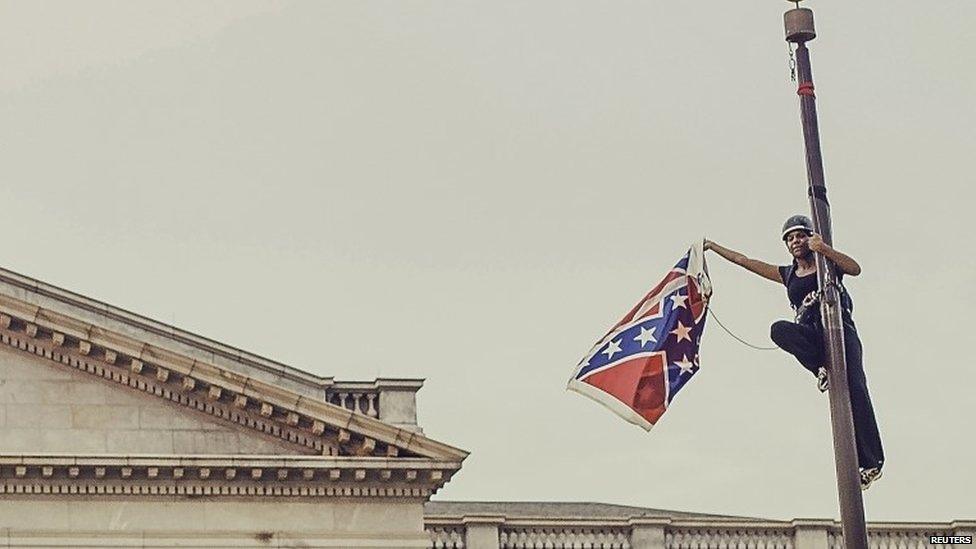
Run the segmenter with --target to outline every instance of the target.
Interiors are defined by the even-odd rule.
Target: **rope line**
[[[747,342],[730,331],[718,318],[713,311],[712,307],[708,307],[708,311],[715,320],[729,335],[743,344],[754,349],[761,350],[778,350],[778,347],[763,347],[757,346]]]

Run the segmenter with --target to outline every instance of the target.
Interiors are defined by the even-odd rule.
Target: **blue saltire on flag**
[[[651,291],[586,354],[577,367],[567,387],[599,402],[630,422],[649,430],[655,425],[678,393],[699,369],[699,346],[704,326],[711,286],[706,267],[702,243],[696,243]]]

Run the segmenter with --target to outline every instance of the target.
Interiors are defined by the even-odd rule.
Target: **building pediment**
[[[350,383],[344,392],[325,391],[337,383],[330,378],[321,378],[159,323],[7,271],[0,271],[0,344],[51,364],[107,383],[121,391],[137,392],[178,406],[193,414],[205,414],[217,421],[278,441],[295,454],[315,454],[334,458],[377,459],[425,459],[441,463],[439,471],[456,470],[468,453],[423,435],[418,428],[376,419],[376,382]],[[388,381],[393,388],[411,389],[410,381]]]

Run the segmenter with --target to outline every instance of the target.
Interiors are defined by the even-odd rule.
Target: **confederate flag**
[[[649,430],[664,413],[678,392],[699,369],[699,345],[704,326],[711,286],[705,263],[702,243],[695,244],[666,276],[618,323],[591,349],[578,365],[568,385],[568,389],[578,392],[604,405],[628,421]]]

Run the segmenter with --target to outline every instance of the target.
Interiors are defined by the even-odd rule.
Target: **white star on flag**
[[[618,352],[623,352],[619,344],[619,341],[615,341],[611,340],[608,344],[607,348],[602,354],[608,354],[608,360],[611,360],[613,355]]]
[[[685,302],[688,298],[688,296],[679,295],[677,292],[670,297],[673,304],[673,309],[682,308],[686,308]]]
[[[645,346],[647,342],[652,342],[656,343],[657,341],[654,336],[654,332],[656,331],[656,327],[651,327],[650,330],[646,329],[642,326],[640,328],[640,335],[635,338],[634,337],[634,341],[639,341],[641,344],[641,349]]]
[[[681,361],[677,361],[675,364],[679,367],[682,373],[692,373],[694,365],[691,361],[688,360],[686,355],[684,355]]]
[[[687,327],[682,324],[680,320],[678,320],[676,329],[669,333],[676,335],[676,342],[681,342],[684,338],[691,342],[692,340],[690,336],[691,327]]]

